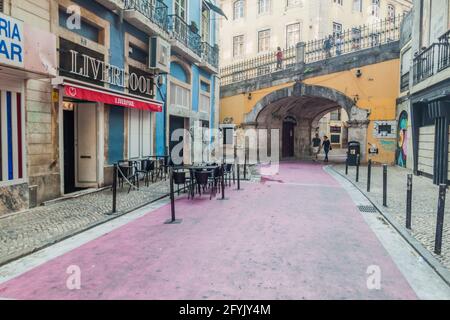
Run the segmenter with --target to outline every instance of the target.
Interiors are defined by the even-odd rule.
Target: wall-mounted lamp
[[[360,78],[362,76],[362,72],[359,68],[356,72],[356,74],[355,74],[357,78]]]
[[[354,103],[356,104],[359,100],[360,99],[358,94],[356,94],[353,99]]]
[[[252,100],[252,93],[249,93],[248,96],[248,100]]]

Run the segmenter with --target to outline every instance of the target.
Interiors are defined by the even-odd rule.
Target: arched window
[[[243,0],[239,0],[234,2],[233,13],[234,20],[242,18],[244,18],[244,13],[245,1]]]

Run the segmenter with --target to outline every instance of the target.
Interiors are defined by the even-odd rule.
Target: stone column
[[[367,141],[368,128],[370,121],[368,118],[368,110],[358,108],[355,104],[352,108],[349,114],[350,120],[347,122],[348,126],[348,142],[352,141],[356,141],[360,143],[361,147],[361,161],[366,161],[367,159],[368,142]]]

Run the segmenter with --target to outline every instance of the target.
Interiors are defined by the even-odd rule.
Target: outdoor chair
[[[229,186],[231,187],[231,183],[233,171],[233,164],[226,164],[225,167],[225,175],[228,179]]]
[[[119,162],[118,165],[118,181],[122,189],[125,181],[130,184],[129,188],[128,193],[130,192],[132,187],[137,185],[138,188],[139,186],[139,181],[137,169],[137,163],[134,161],[129,161],[125,162]]]
[[[138,175],[143,174],[144,178],[144,181],[147,187],[150,185],[150,175],[151,177],[152,184],[154,182],[155,164],[155,162],[149,159],[145,159],[140,161],[140,170],[136,171]]]
[[[187,190],[190,198],[191,194],[191,183],[190,178],[186,176],[186,172],[184,171],[174,171],[173,174],[173,182],[177,187],[177,192],[179,196],[180,194],[180,185],[184,185],[184,189],[185,193]]]
[[[196,170],[194,173],[197,191],[201,197],[202,188],[204,193],[208,187],[210,181],[209,179],[211,175],[211,171],[205,171]],[[211,200],[212,198],[212,193],[211,191],[210,198]]]

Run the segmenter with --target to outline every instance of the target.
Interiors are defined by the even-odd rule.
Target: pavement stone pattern
[[[141,181],[140,190],[133,190],[128,194],[128,186],[124,185],[123,189],[119,188],[117,194],[117,208],[118,214],[112,215],[112,190],[108,189],[71,198],[4,217],[0,217],[0,265],[33,252],[90,228],[113,219],[121,214],[126,213],[166,196],[170,193],[168,179],[154,183],[146,188]],[[247,178],[254,181],[258,169],[254,166],[249,168]],[[243,178],[243,167],[241,167],[241,178]]]
[[[437,221],[438,193],[439,187],[433,184],[431,179],[421,176],[413,176],[412,224],[412,229],[409,233],[425,246],[446,268],[450,269],[450,202],[449,195],[447,195],[444,222],[442,255],[438,255],[434,254],[436,225]],[[413,171],[399,167],[388,167],[388,183],[387,188],[388,192],[387,203],[388,207],[384,208],[382,198],[383,191],[382,187],[383,177],[383,170],[382,166],[372,166],[371,192],[367,194],[367,166],[360,166],[360,178],[358,183],[355,182],[356,178],[356,167],[349,167],[349,173],[347,177],[360,188],[369,199],[379,207],[383,209],[390,214],[402,225],[406,226],[406,191],[407,175]],[[335,170],[344,175],[345,175],[345,165],[340,164],[332,166]]]

